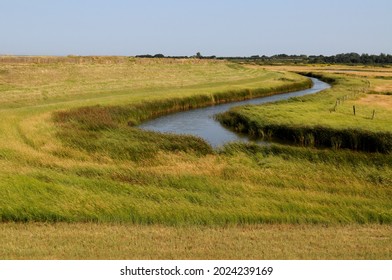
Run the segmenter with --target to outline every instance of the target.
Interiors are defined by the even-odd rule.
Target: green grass
[[[327,150],[279,145],[260,147],[250,144],[231,144],[215,151],[201,139],[190,136],[169,135],[143,131],[133,126],[144,120],[166,113],[236,99],[243,99],[306,86],[308,81],[299,75],[280,70],[272,71],[255,66],[237,65],[220,61],[102,58],[95,61],[46,59],[38,63],[0,63],[0,214],[1,226],[8,244],[0,255],[6,258],[14,258],[39,256],[73,258],[112,257],[122,238],[114,239],[111,249],[99,255],[79,249],[83,245],[70,246],[66,235],[75,227],[81,227],[74,235],[79,236],[85,224],[106,237],[107,227],[142,227],[147,239],[156,228],[166,230],[175,235],[186,236],[197,227],[219,232],[227,227],[238,226],[239,230],[228,231],[224,234],[237,236],[249,226],[264,227],[274,232],[279,231],[279,225],[297,226],[313,236],[312,226],[318,230],[327,225],[332,228],[354,227],[352,240],[373,235],[372,227],[378,227],[385,235],[392,221],[391,185],[392,171],[390,154],[372,154],[342,150]],[[30,230],[38,234],[42,228],[35,223],[49,222],[49,227],[61,227],[60,234],[67,250],[75,250],[75,255],[50,252],[42,243],[37,251],[29,251],[21,245],[20,254],[11,241],[16,231]],[[345,254],[337,247],[332,255],[314,252],[285,255],[291,258],[340,258],[360,257],[388,258],[391,249],[383,249],[383,242],[365,248],[363,253],[354,250]],[[328,110],[336,99],[335,89],[342,95],[349,95],[368,84],[355,78],[341,74],[333,74],[335,79],[344,79],[348,84],[323,93],[328,98],[320,108],[328,111],[323,115],[345,115],[343,106],[333,113]],[[225,257],[222,253],[212,254],[206,245],[191,255],[150,251],[145,257]],[[259,255],[233,246],[232,250],[238,258],[265,256],[284,258],[285,254]],[[386,108],[384,113],[379,107],[372,132],[388,131],[382,123],[384,114],[391,116]],[[278,106],[295,106],[309,103],[317,97],[308,97],[310,102],[286,102]],[[329,250],[327,245],[335,240],[329,231],[321,250]],[[384,83],[370,84],[371,92],[380,86],[387,88],[388,79],[384,79]],[[357,121],[362,127],[367,121],[359,109]],[[298,116],[312,125],[317,123],[317,119]],[[20,244],[27,244],[30,235],[21,235]],[[266,110],[274,113],[274,105],[268,105]],[[344,106],[350,106],[356,99],[349,99]],[[258,231],[254,231],[251,238],[256,238]],[[255,243],[262,244],[259,237]]]
[[[2,178],[1,199],[2,221],[97,221],[101,222],[116,221],[144,224],[187,225],[197,224],[212,225],[272,223],[317,224],[339,224],[366,223],[390,224],[392,220],[391,193],[391,158],[374,155],[355,155],[348,152],[340,152],[336,155],[326,152],[289,148],[259,148],[240,144],[240,148],[229,146],[219,155],[212,155],[201,156],[193,153],[177,152],[173,155],[162,152],[152,159],[124,164],[122,156],[114,158],[106,149],[95,151],[95,159],[102,161],[102,165],[80,164],[64,170],[54,166],[42,166],[37,170],[13,176]],[[109,163],[115,160],[116,166]],[[301,178],[297,177],[301,169]]]

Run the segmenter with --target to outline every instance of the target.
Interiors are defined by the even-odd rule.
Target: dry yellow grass
[[[375,95],[368,95],[364,97],[363,97],[356,101],[357,104],[366,105],[370,105],[378,107],[381,107],[388,110],[392,110],[392,96],[384,95],[379,95],[373,94]]]
[[[73,224],[45,224],[41,223],[19,224],[0,224],[0,237],[2,244],[0,248],[0,259],[392,259],[392,227],[387,225],[372,225],[362,226],[358,225],[329,227],[310,225],[270,225],[223,227],[168,227],[156,225],[150,226],[81,223]]]

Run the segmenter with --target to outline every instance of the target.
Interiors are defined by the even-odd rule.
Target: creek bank
[[[242,135],[234,132],[229,129],[225,128],[215,119],[215,115],[228,111],[231,107],[252,104],[259,104],[287,99],[291,97],[296,97],[314,93],[320,91],[329,87],[329,85],[311,77],[312,87],[309,89],[280,94],[274,94],[270,91],[266,92],[263,97],[257,98],[254,94],[252,99],[246,98],[245,100],[215,105],[203,108],[196,109],[170,114],[151,120],[145,122],[137,127],[147,130],[165,133],[184,134],[196,136],[206,140],[212,147],[218,147],[230,142],[238,141],[245,142],[254,141],[247,135]],[[261,143],[260,140],[255,142]]]

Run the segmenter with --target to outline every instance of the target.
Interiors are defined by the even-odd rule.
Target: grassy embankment
[[[294,231],[293,241],[300,240],[305,232],[313,236],[314,242],[308,243],[306,237],[301,244],[307,244],[308,255],[295,245],[285,255],[285,242],[281,241],[267,258],[316,258],[316,243],[323,244],[324,252],[319,254],[319,258],[391,258],[391,247],[384,243],[391,229],[391,161],[388,155],[355,153],[344,151],[321,151],[301,148],[283,147],[259,148],[252,145],[230,145],[218,152],[214,151],[201,139],[185,136],[165,135],[141,131],[130,126],[156,114],[198,106],[235,95],[244,98],[244,94],[263,93],[292,86],[294,82],[304,80],[295,74],[265,71],[261,68],[235,65],[226,62],[118,59],[114,62],[100,58],[100,62],[85,61],[79,64],[65,62],[30,64],[7,63],[1,65],[0,74],[1,106],[0,147],[0,215],[7,245],[0,254],[7,258],[63,257],[68,258],[117,258],[115,253],[100,246],[110,241],[115,252],[123,244],[140,244],[154,234],[162,238],[169,233],[168,243],[173,244],[196,234],[203,240],[198,251],[180,252],[187,249],[171,246],[164,253],[156,252],[148,256],[139,251],[121,257],[206,258],[256,258],[261,256],[255,251],[249,252],[244,246],[266,231],[281,231],[283,236]],[[61,223],[50,227],[47,237],[59,235],[54,239],[68,248],[63,255],[48,245],[42,243],[33,254],[23,248],[23,244],[33,237],[26,234],[15,240],[15,232],[29,231],[40,236],[46,236],[38,222],[111,222],[107,225]],[[376,239],[360,253],[354,250],[344,255],[334,248],[338,231],[350,233],[350,242],[355,242],[378,231],[383,238]],[[78,236],[81,231],[103,231],[96,234],[106,235],[109,229],[120,234],[97,244],[94,252],[83,249],[82,240],[69,245],[67,236]],[[215,254],[207,253],[223,244],[218,238],[205,239],[204,230],[228,236],[227,242],[233,244],[230,252],[219,251]],[[267,224],[248,231],[246,224]],[[132,236],[122,233],[136,229],[142,233]],[[136,227],[128,224],[155,224],[155,226]],[[290,224],[279,229],[270,223]],[[222,229],[221,225],[237,225]],[[358,227],[358,231],[351,231],[351,226]],[[238,242],[240,232],[244,243]],[[12,222],[30,222],[26,224],[16,224]],[[118,226],[112,222],[126,223]]]

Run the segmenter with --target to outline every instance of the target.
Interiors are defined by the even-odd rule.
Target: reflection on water
[[[214,119],[214,115],[228,110],[232,107],[249,104],[260,104],[277,101],[299,96],[315,93],[330,87],[328,84],[312,77],[313,87],[309,89],[305,90],[259,98],[207,107],[188,111],[175,113],[161,117],[143,123],[138,127],[143,129],[161,132],[167,132],[179,134],[188,134],[197,136],[203,138],[214,147],[217,147],[233,141],[252,141],[248,136],[235,133],[223,127]]]

